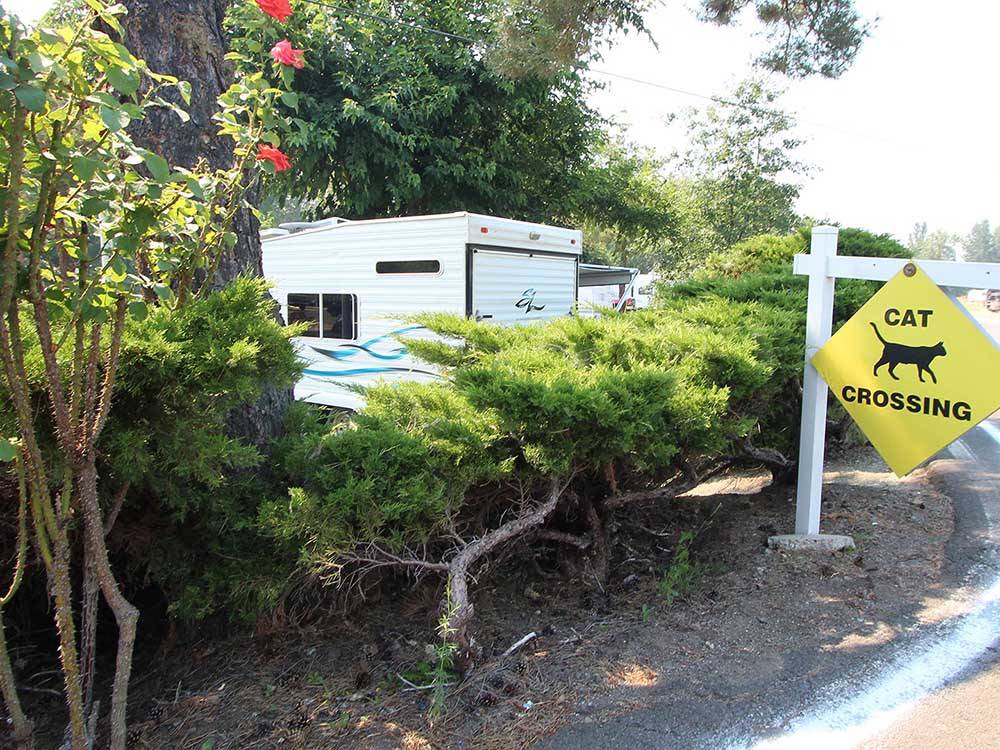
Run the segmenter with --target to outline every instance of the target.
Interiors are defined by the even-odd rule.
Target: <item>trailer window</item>
[[[305,322],[309,324],[307,329],[300,335],[314,337],[320,337],[320,317],[319,294],[302,294],[287,294],[288,324]]]
[[[404,260],[402,261],[380,261],[376,263],[376,274],[435,274],[440,272],[441,265],[439,260]]]
[[[322,294],[322,334],[323,338],[355,339],[357,327],[357,300],[356,295],[344,294]]]

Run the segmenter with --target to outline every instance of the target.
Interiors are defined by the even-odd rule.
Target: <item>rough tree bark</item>
[[[233,81],[233,67],[223,59],[228,50],[228,42],[222,26],[229,0],[123,0],[129,11],[123,22],[126,46],[137,56],[146,60],[152,70],[170,74],[191,83],[190,121],[185,124],[167,110],[151,110],[145,121],[133,124],[130,131],[138,144],[158,152],[172,164],[190,167],[203,158],[211,168],[229,168],[232,164],[232,147],[229,139],[218,136],[212,118],[217,110],[217,98]],[[229,418],[230,432],[262,447],[281,432],[285,414],[292,397],[290,389],[269,389],[256,404],[236,411]],[[224,255],[212,284],[222,287],[243,272],[262,276],[262,257],[258,222],[249,210],[244,209],[237,214],[232,228],[239,237],[236,246]]]

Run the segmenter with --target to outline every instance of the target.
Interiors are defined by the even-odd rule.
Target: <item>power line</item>
[[[716,96],[703,94],[657,82],[647,80],[627,75],[594,68],[582,68],[588,72],[631,82],[663,90],[728,106],[744,108],[757,112],[768,112],[781,113],[777,110],[773,110],[727,99]]]
[[[620,80],[717,104],[746,110],[755,114],[766,114],[787,115],[784,111],[749,104],[714,95],[705,94],[659,82],[606,70],[581,66],[574,66],[576,71]],[[447,40],[480,47],[486,50],[492,46],[487,42],[463,35],[441,30],[415,22],[360,10],[320,0],[302,0],[308,3],[333,10],[340,13],[398,26],[411,30],[436,36]],[[891,140],[874,137],[870,133],[847,130],[807,117],[814,126],[834,132],[846,137],[900,147],[901,141],[895,138]],[[913,149],[918,149],[923,147],[915,143],[903,144]],[[800,119],[801,115],[796,114],[795,118]]]
[[[726,106],[743,109],[758,114],[765,113],[785,115],[782,111],[736,101],[719,96],[704,94],[659,82],[605,70],[583,66],[575,66],[575,70],[625,81]],[[411,30],[436,36],[449,40],[488,49],[491,45],[485,41],[431,27],[415,22],[360,10],[320,0],[303,0],[303,2],[337,11],[341,13],[406,28]],[[870,134],[849,131],[834,127],[814,120],[814,125],[851,137],[872,140]],[[898,146],[898,141],[893,140],[893,144]]]
[[[325,2],[321,0],[303,0],[310,4],[334,10],[347,15],[351,15],[401,27],[441,37],[452,41],[456,41],[486,48],[491,46],[484,41],[445,31],[413,22]],[[655,88],[728,106],[738,107],[757,112],[767,112],[767,109],[710,95],[706,95],[656,82],[585,66],[576,66],[575,70],[628,81]]]

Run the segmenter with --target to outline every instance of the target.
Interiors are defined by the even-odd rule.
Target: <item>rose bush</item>
[[[128,689],[138,611],[125,597],[110,563],[106,538],[126,493],[98,479],[99,442],[108,423],[128,357],[122,358],[126,330],[150,317],[151,310],[178,311],[208,295],[220,261],[237,241],[229,227],[252,182],[291,166],[279,147],[288,125],[275,112],[275,100],[294,102],[294,67],[280,66],[281,89],[270,84],[261,71],[266,57],[219,98],[218,131],[232,140],[233,160],[229,169],[176,168],[154,150],[135,145],[128,128],[154,108],[167,108],[183,119],[192,88],[170,75],[154,71],[98,27],[120,36],[123,6],[88,0],[86,14],[68,27],[27,31],[13,16],[0,19],[0,277],[0,388],[6,396],[0,416],[0,458],[18,486],[17,537],[14,571],[7,591],[0,599],[0,684],[16,744],[29,748],[34,730],[20,703],[3,630],[2,612],[19,590],[30,555],[36,555],[48,581],[69,719],[67,734],[72,750],[84,750],[93,744],[99,702],[95,699],[98,599],[102,595],[117,624],[118,642],[109,717],[111,750],[125,750]],[[266,14],[284,21],[291,12],[287,2],[258,2]],[[245,345],[232,355],[250,356]]]

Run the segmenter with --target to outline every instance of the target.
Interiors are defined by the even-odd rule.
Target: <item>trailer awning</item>
[[[579,267],[579,287],[590,287],[623,284],[629,284],[639,272],[637,268],[607,266],[581,263]]]

